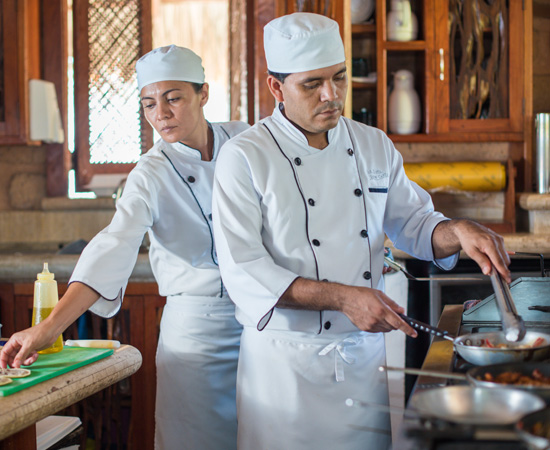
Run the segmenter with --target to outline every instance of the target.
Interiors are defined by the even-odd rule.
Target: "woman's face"
[[[170,143],[181,142],[188,144],[194,140],[195,133],[199,133],[200,126],[204,121],[203,107],[208,99],[208,85],[204,84],[201,90],[197,93],[190,82],[178,81],[161,81],[143,87],[141,91],[141,102],[146,119],[165,141]]]

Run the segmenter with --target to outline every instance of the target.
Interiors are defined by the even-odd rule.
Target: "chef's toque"
[[[174,45],[170,45],[154,49],[139,59],[136,64],[136,68],[138,83],[138,88],[141,93],[142,88],[150,84],[162,81],[183,81],[201,84],[205,82],[204,70],[201,58],[191,50]]]
[[[325,16],[312,13],[294,13],[271,20],[264,28],[264,46],[268,68],[271,72],[282,73],[293,73],[309,71],[332,66],[345,61],[345,53],[337,22]]]

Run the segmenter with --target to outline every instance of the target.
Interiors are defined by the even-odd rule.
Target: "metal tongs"
[[[524,338],[526,330],[524,322],[521,316],[517,312],[508,284],[503,281],[497,270],[493,268],[490,275],[493,288],[495,292],[496,305],[500,316],[502,325],[506,340],[509,341],[516,342]]]

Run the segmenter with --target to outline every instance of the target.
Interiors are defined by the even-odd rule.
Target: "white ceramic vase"
[[[407,70],[400,70],[394,73],[394,87],[389,97],[388,108],[388,125],[390,133],[399,134],[413,134],[419,132],[421,123],[421,116],[420,101],[418,93],[414,89],[414,78],[412,73]]]
[[[386,25],[387,29],[387,39],[391,41],[408,41],[415,40],[418,35],[418,22],[415,14],[411,10],[410,0],[391,0],[391,9],[387,16],[387,21]]]
[[[370,18],[374,11],[375,7],[375,0],[351,0],[351,24],[358,24],[363,22]]]

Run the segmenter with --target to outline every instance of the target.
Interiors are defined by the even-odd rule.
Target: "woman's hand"
[[[54,334],[48,329],[48,325],[44,322],[35,326],[13,334],[8,341],[2,348],[0,355],[0,367],[5,368],[9,366],[16,369],[22,365],[31,365],[38,359],[38,351],[53,345],[58,335]]]

